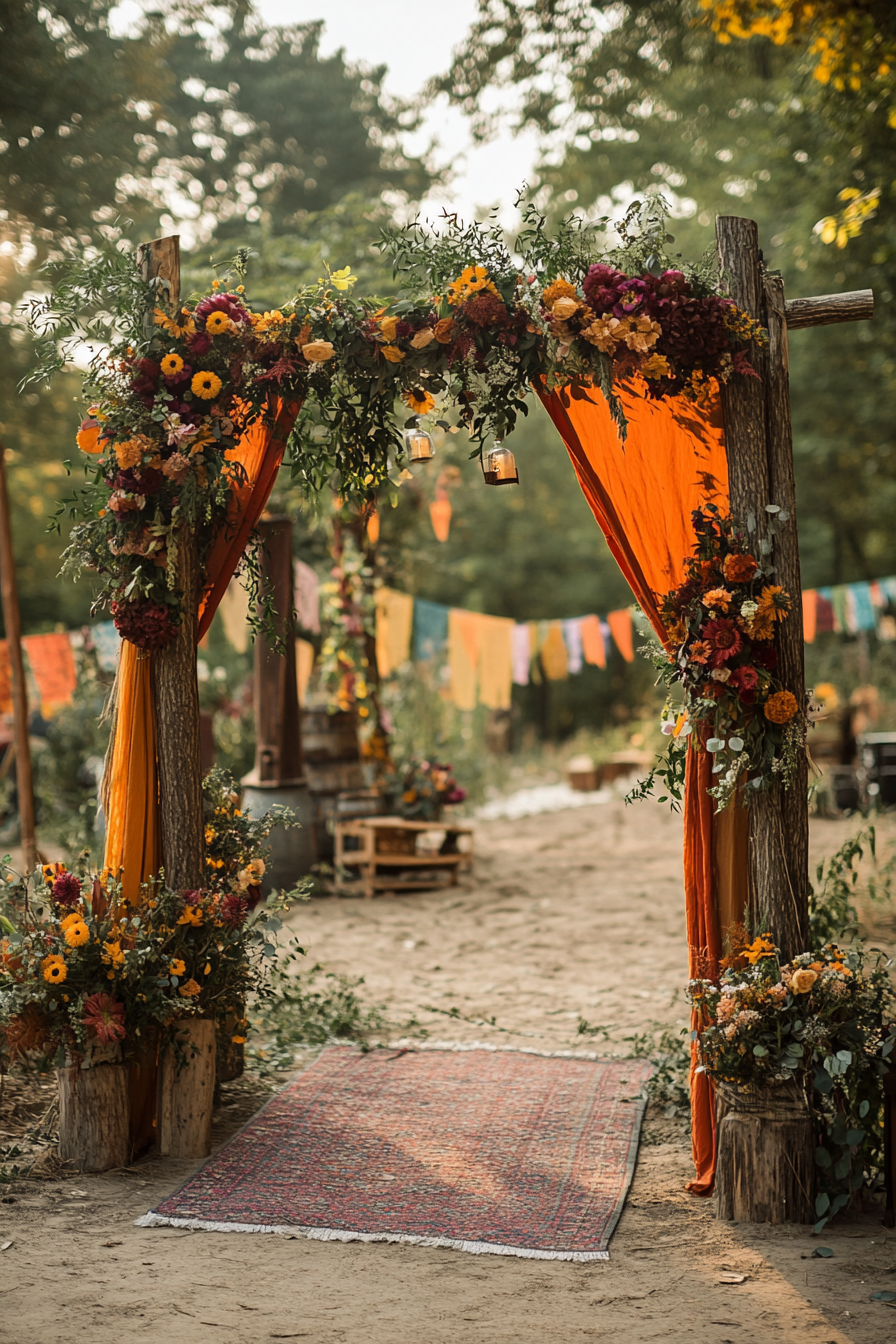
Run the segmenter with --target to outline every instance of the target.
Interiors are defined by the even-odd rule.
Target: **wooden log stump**
[[[187,1061],[184,1067],[178,1068],[177,1051],[170,1047],[164,1051],[160,1064],[158,1118],[158,1147],[160,1155],[178,1158],[206,1157],[211,1151],[211,1134],[216,1058],[215,1021],[209,1018],[185,1018],[178,1024],[177,1042]]]
[[[218,1085],[242,1077],[244,1070],[244,1047],[242,1043],[235,1042],[233,1038],[242,1034],[244,1006],[241,1013],[231,1010],[216,1020],[216,1081]]]
[[[803,1085],[794,1081],[777,1087],[748,1090],[717,1083],[718,1109],[718,1162],[715,1180],[716,1216],[720,1219],[743,1223],[813,1222],[813,1191],[814,1185],[812,1120]]]
[[[104,1062],[88,1067],[74,1064],[57,1069],[60,1114],[58,1151],[61,1160],[74,1163],[81,1172],[101,1172],[127,1165],[131,1154],[130,1131],[129,1078],[127,1066],[119,1062]]]

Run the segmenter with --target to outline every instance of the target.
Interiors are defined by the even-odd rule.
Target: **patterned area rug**
[[[331,1048],[280,1093],[173,1195],[138,1221],[144,1227],[169,1225],[228,1232],[293,1232],[320,1239],[390,1241],[535,1258],[586,1261],[604,1259],[632,1177],[644,1102],[639,1095],[651,1069],[645,1061],[545,1056],[521,1051],[384,1049],[365,1054],[343,1047]]]

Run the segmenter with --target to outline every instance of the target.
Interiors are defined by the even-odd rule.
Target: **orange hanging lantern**
[[[446,493],[442,493],[429,506],[430,515],[434,533],[440,543],[448,542],[452,511],[452,507]]]

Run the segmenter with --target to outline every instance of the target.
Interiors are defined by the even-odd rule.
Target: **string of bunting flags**
[[[606,668],[608,651],[614,646],[627,663],[634,658],[633,608],[572,618],[523,622],[450,607],[383,587],[377,593],[377,663],[381,678],[390,676],[411,659],[422,663],[444,657],[451,674],[449,697],[460,709],[509,707],[512,687],[545,677],[552,681],[580,673],[585,665]],[[103,672],[116,671],[121,638],[111,620],[77,630],[26,636],[22,640],[32,684],[30,699],[39,703],[43,718],[50,718],[72,700],[77,682],[76,656],[85,648],[93,651]],[[874,631],[880,641],[896,642],[896,576],[803,591],[804,638],[808,644],[825,631],[854,635]],[[319,636],[321,628],[318,575],[310,565],[295,561],[295,599],[298,622],[304,633]],[[248,601],[244,590],[234,581],[218,609],[229,641],[241,653],[249,647]],[[315,659],[315,647],[308,639],[298,639],[297,664],[300,698],[303,702]],[[0,715],[12,712],[10,661],[7,640],[0,640]]]

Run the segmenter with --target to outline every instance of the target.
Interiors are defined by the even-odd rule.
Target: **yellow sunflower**
[[[184,368],[184,361],[176,352],[171,352],[162,358],[160,366],[163,374],[167,376],[172,376],[177,374]]]
[[[90,937],[88,925],[82,920],[73,923],[65,929],[64,934],[65,940],[69,947],[75,948],[83,945],[89,941]]]
[[[215,311],[206,319],[206,332],[214,336],[219,334],[228,333],[233,330],[233,324],[230,318],[224,313],[219,311]]]
[[[408,406],[415,414],[425,415],[435,407],[435,399],[430,393],[418,388],[407,391],[402,394],[402,398]]]
[[[194,375],[190,385],[192,393],[204,400],[210,400],[218,395],[222,387],[222,381],[218,376],[209,371],[203,371]]]
[[[42,963],[43,977],[50,984],[62,983],[67,977],[67,968],[63,957],[59,955],[54,955],[46,957]]]

